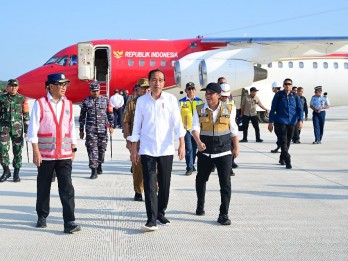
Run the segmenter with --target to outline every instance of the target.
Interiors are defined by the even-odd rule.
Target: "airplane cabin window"
[[[299,68],[304,68],[304,63],[303,62],[299,62]]]
[[[52,64],[56,62],[59,58],[60,57],[55,56],[53,57],[51,57],[45,64],[45,65],[50,64]]]
[[[288,65],[289,68],[293,68],[293,62],[289,62]]]
[[[155,60],[150,60],[150,66],[154,67],[155,65]]]
[[[161,61],[161,66],[164,67],[166,66],[166,61],[164,60]]]
[[[282,62],[278,62],[278,68],[283,68],[283,63]]]
[[[68,56],[64,56],[60,58],[56,63],[57,64],[62,66],[66,66],[67,64]]]
[[[143,60],[139,60],[139,66],[143,67],[145,65],[145,61]]]
[[[344,68],[347,69],[348,69],[348,63],[346,61],[344,64]]]
[[[328,69],[328,63],[326,62],[323,63],[323,68],[326,69]]]
[[[130,59],[129,61],[128,59],[128,65],[132,67],[133,65],[134,67],[134,60]]]
[[[318,63],[317,62],[313,62],[313,68],[316,69],[318,68]]]
[[[268,63],[267,67],[268,65],[268,68],[272,68],[272,63]]]
[[[71,55],[70,57],[69,66],[73,66],[77,64],[77,55]]]
[[[339,67],[337,62],[334,62],[333,64],[335,69],[338,69]]]

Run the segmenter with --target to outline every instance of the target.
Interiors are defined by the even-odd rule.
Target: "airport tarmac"
[[[57,182],[52,184],[51,203],[51,212],[47,220],[49,226],[43,230],[35,227],[37,219],[35,210],[36,194],[36,167],[31,163],[27,163],[27,153],[24,147],[20,183],[14,183],[11,178],[0,185],[0,260],[13,261],[28,260],[326,260],[348,260],[348,106],[328,109],[324,137],[321,145],[313,145],[314,138],[311,120],[304,122],[304,128],[301,133],[301,144],[292,144],[290,150],[293,168],[288,170],[278,164],[279,154],[273,154],[269,151],[275,148],[275,135],[267,131],[267,124],[260,124],[262,143],[255,143],[254,130],[250,123],[249,130],[249,142],[240,144],[240,155],[236,160],[239,166],[235,171],[236,176],[232,178],[232,197],[230,207],[230,217],[233,223],[229,226],[222,226],[217,222],[220,200],[218,178],[213,172],[207,185],[205,216],[196,216],[195,175],[185,176],[185,163],[176,157],[173,168],[170,197],[166,216],[172,223],[168,226],[160,226],[157,232],[143,233],[139,228],[146,222],[145,203],[132,201],[134,194],[130,169],[129,153],[125,148],[125,143],[119,130],[113,135],[113,156],[111,160],[109,145],[106,155],[106,160],[103,166],[104,173],[95,180],[89,180],[88,158],[83,140],[78,140],[78,150],[73,166],[73,180],[76,198],[76,220],[82,227],[82,231],[72,235],[63,233],[62,209],[57,190]],[[29,157],[32,162],[32,150],[29,146]]]

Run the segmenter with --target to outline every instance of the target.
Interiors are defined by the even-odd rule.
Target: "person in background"
[[[131,151],[131,142],[127,138],[131,136],[133,127],[135,110],[136,108],[137,99],[145,94],[149,92],[149,82],[147,78],[140,78],[137,82],[136,97],[126,105],[123,121],[124,131],[124,137],[126,140],[127,144],[126,146],[129,151]],[[133,185],[135,193],[134,197],[134,201],[143,201],[142,195],[144,188],[143,181],[143,177],[141,161],[140,159],[137,164],[132,163]]]
[[[206,104],[198,105],[194,113],[192,128],[191,132],[197,143],[199,151],[197,155],[198,161],[197,165],[198,169],[196,179],[197,206],[196,211],[196,215],[206,215],[204,210],[205,202],[206,184],[212,171],[213,164],[217,169],[219,179],[221,199],[220,210],[217,222],[223,225],[230,225],[231,221],[229,218],[228,213],[231,195],[231,179],[230,175],[231,165],[231,139],[233,139],[234,147],[233,154],[236,158],[239,154],[238,133],[238,128],[235,121],[236,111],[232,110],[232,106],[220,101],[221,91],[221,86],[217,83],[210,83],[201,91],[205,91]]]
[[[84,128],[86,132],[86,140],[85,145],[87,149],[89,160],[89,167],[91,170],[91,174],[90,179],[96,179],[98,174],[102,174],[102,165],[104,162],[105,153],[107,146],[108,138],[107,129],[109,128],[110,135],[112,136],[114,129],[114,122],[112,105],[109,102],[108,98],[100,94],[100,84],[98,81],[90,82],[90,95],[82,101],[79,122],[80,126],[79,128],[80,132],[79,135],[82,140],[84,137]]]
[[[274,131],[276,135],[277,139],[276,145],[277,145],[276,149],[272,150],[271,149],[271,153],[278,153],[278,152],[280,148],[280,141],[279,132],[276,125],[275,127],[274,125]],[[279,82],[273,82],[272,85],[272,91],[275,95],[277,93],[281,90],[281,86],[282,86]]]
[[[23,136],[27,135],[29,120],[29,110],[28,99],[24,96],[18,93],[19,83],[17,79],[10,79],[8,82],[6,87],[7,93],[0,95],[0,157],[0,161],[4,171],[0,178],[0,182],[4,182],[11,176],[11,172],[9,168],[10,162],[9,151],[10,147],[10,143],[12,140],[12,149],[14,158],[12,162],[14,169],[13,182],[20,182],[19,172],[22,165],[22,150],[24,142]]]
[[[260,133],[259,124],[257,116],[257,105],[267,112],[269,114],[269,110],[265,108],[256,94],[257,90],[258,91],[255,87],[251,87],[250,90],[250,94],[244,97],[241,104],[241,110],[240,117],[242,117],[243,123],[243,139],[239,141],[242,142],[248,142],[248,131],[249,121],[251,121],[253,126],[255,130],[256,140],[256,142],[263,142],[263,141],[260,137]]]
[[[37,193],[36,210],[38,217],[36,228],[43,228],[47,227],[46,219],[50,211],[50,194],[53,172],[56,171],[59,196],[63,207],[64,233],[72,233],[80,231],[81,227],[75,223],[75,193],[71,178],[72,164],[77,150],[76,146],[77,142],[75,130],[74,116],[72,102],[66,98],[65,93],[70,82],[63,73],[56,73],[47,75],[48,94],[35,101],[32,111],[28,131],[28,135],[27,140],[32,143],[33,151],[33,163],[38,167],[37,186]]]
[[[185,156],[185,145],[184,138],[186,131],[183,126],[177,100],[174,95],[168,93],[163,91],[165,83],[165,76],[163,72],[157,68],[149,72],[148,78],[151,91],[138,99],[135,112],[132,135],[127,139],[132,142],[131,157],[133,163],[137,164],[140,156],[142,166],[144,182],[145,201],[147,216],[147,222],[141,229],[146,232],[154,231],[158,229],[156,221],[164,225],[171,223],[165,216],[165,211],[168,206],[173,158],[175,152],[174,143],[174,135],[179,138],[178,156],[181,161]],[[157,187],[156,178],[158,181],[158,194]],[[139,150],[138,151],[139,141],[141,141]]]
[[[114,127],[117,128],[115,127],[123,128],[122,124],[123,114],[123,110],[122,108],[124,104],[124,100],[123,96],[119,94],[119,90],[117,89],[114,90],[115,94],[114,95],[110,97],[110,102],[113,108],[114,120]]]
[[[186,171],[185,175],[189,176],[196,170],[194,166],[196,157],[197,150],[197,146],[196,142],[190,132],[192,125],[193,113],[197,106],[203,103],[202,99],[195,96],[196,90],[194,82],[187,82],[185,90],[187,96],[179,100],[179,104],[181,112],[181,116],[184,128],[186,129],[185,142],[185,149]]]
[[[297,86],[293,86],[292,88],[292,92],[295,94],[297,94],[297,89],[298,87]]]
[[[297,94],[300,98],[302,106],[303,106],[304,118],[307,122],[308,116],[308,107],[306,98],[303,95],[303,87],[298,87],[297,90]],[[294,133],[293,140],[292,138],[293,143],[298,144],[300,144],[300,136],[301,130],[297,128],[295,128]]]
[[[325,120],[326,114],[326,110],[330,108],[330,103],[328,98],[324,96],[321,95],[322,91],[322,86],[318,86],[314,88],[316,94],[312,96],[310,103],[310,107],[313,111],[312,119],[313,123],[315,140],[312,144],[321,144],[322,139],[324,131]]]
[[[296,127],[300,129],[302,128],[303,120],[303,111],[301,102],[299,96],[291,91],[292,83],[292,79],[286,78],[283,82],[283,90],[276,93],[273,98],[271,110],[269,116],[269,122],[268,129],[271,133],[273,130],[273,123],[278,130],[278,134],[280,138],[281,152],[279,163],[282,165],[286,165],[287,170],[292,168],[291,161],[291,156],[288,151],[289,151],[291,140],[293,136],[294,130]]]

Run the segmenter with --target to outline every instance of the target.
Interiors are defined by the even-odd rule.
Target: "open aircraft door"
[[[95,53],[93,45],[91,42],[80,42],[82,43],[78,43],[78,79],[83,80],[93,80],[94,78],[94,59]]]

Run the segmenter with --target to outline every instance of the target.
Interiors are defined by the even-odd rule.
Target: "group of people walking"
[[[187,83],[185,90],[187,96],[178,101],[173,95],[163,91],[166,79],[163,71],[156,69],[149,72],[148,77],[138,79],[134,99],[127,103],[122,118],[123,134],[131,157],[135,196],[134,200],[141,201],[143,190],[145,194],[145,204],[147,216],[146,224],[141,228],[145,231],[154,231],[158,229],[157,224],[167,225],[171,223],[165,215],[169,199],[172,165],[175,152],[174,141],[176,137],[179,141],[178,158],[186,160],[186,175],[190,175],[197,170],[195,186],[197,197],[196,215],[201,216],[205,214],[205,204],[206,184],[213,169],[217,169],[220,187],[221,201],[217,222],[224,226],[232,224],[228,214],[231,195],[231,178],[234,174],[233,167],[238,167],[234,160],[239,154],[238,127],[236,123],[237,112],[230,91],[230,87],[224,77],[220,77],[216,83],[211,82],[201,90],[205,92],[205,101],[195,96],[196,86],[191,82]],[[75,132],[74,114],[71,101],[67,99],[66,92],[70,82],[62,73],[48,74],[45,86],[48,94],[35,101],[30,116],[28,102],[26,98],[18,93],[19,82],[15,79],[8,80],[7,93],[0,96],[0,120],[1,138],[0,159],[4,172],[0,178],[0,182],[6,181],[11,175],[8,153],[11,139],[13,147],[14,182],[20,182],[19,173],[22,162],[21,154],[25,136],[32,145],[33,155],[33,163],[38,167],[36,212],[38,216],[36,227],[45,228],[50,209],[49,204],[50,190],[54,173],[58,176],[59,194],[63,208],[64,233],[74,233],[81,230],[81,226],[75,223],[75,195],[71,177],[72,165],[77,149],[77,136]],[[108,131],[111,140],[115,128],[114,107],[108,98],[100,95],[100,82],[90,82],[90,95],[82,101],[79,119],[79,138],[85,139],[92,179],[96,179],[103,172],[102,166],[108,141]],[[303,119],[303,107],[300,96],[291,92],[292,79],[284,79],[283,89],[274,95],[270,112],[269,132],[275,130],[281,150],[280,162],[284,162],[287,168],[291,168],[290,144],[296,127],[301,130]],[[316,88],[309,107],[313,109],[313,121],[316,145],[321,143],[325,118],[325,110],[331,106],[327,98],[321,96],[321,86]],[[242,100],[241,113],[244,126],[248,126],[250,119],[255,129],[257,142],[262,142],[256,118],[256,104],[268,112],[256,96],[257,88],[252,87],[249,95]],[[242,142],[247,142],[247,127],[243,132]],[[194,164],[197,156],[197,169]]]

